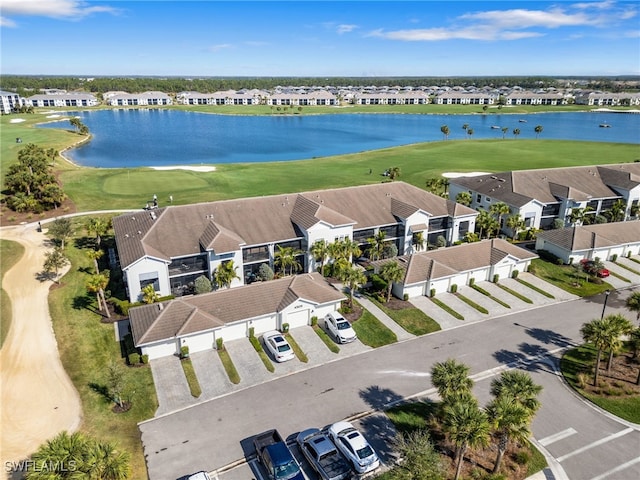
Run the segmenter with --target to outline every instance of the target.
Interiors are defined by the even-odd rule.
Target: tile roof
[[[626,222],[620,222],[591,225],[578,226],[540,232],[537,237],[570,251],[575,251],[588,250],[594,248],[608,247],[640,242],[640,221],[628,221]]]
[[[182,335],[195,333],[221,327],[227,324],[280,312],[299,298],[318,305],[341,301],[345,296],[331,286],[319,273],[311,273],[243,286],[194,296],[177,298],[164,303],[147,305],[131,308],[129,314],[135,344],[140,345],[170,339]]]
[[[409,256],[399,257],[399,263],[406,271],[403,283],[412,284],[449,276],[462,272],[484,268],[491,265],[495,265],[508,256],[514,257],[519,260],[523,260],[537,258],[537,254],[512,244],[505,240],[499,239],[491,239],[418,253]],[[382,260],[371,263],[377,266],[393,260]]]
[[[587,200],[591,198],[612,198],[620,196],[612,187],[622,187],[628,189],[640,185],[640,163],[626,163],[609,165],[530,170],[520,170],[470,177],[460,177],[450,180],[450,183],[455,184],[514,206],[520,207],[534,199],[544,203],[555,203],[559,201],[558,197],[566,196],[575,200]]]
[[[391,182],[380,184],[280,195],[239,199],[180,206],[174,206],[126,214],[114,218],[113,222],[120,263],[125,268],[144,256],[149,255],[167,260],[171,258],[199,254],[206,248],[228,250],[236,243],[251,246],[290,240],[302,237],[299,227],[308,228],[319,221],[335,225],[353,224],[355,229],[363,229],[398,223],[398,214],[420,209],[435,217],[451,215],[477,215],[476,211],[403,182]]]

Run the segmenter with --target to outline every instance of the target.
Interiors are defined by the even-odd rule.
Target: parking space
[[[616,289],[627,288],[631,286],[640,284],[640,264],[630,259],[622,257],[619,257],[616,261],[616,263],[609,261],[603,262],[605,268],[609,270],[612,274],[603,280],[610,284]]]
[[[178,357],[174,356],[170,356],[152,360],[150,363],[159,406],[156,412],[156,416],[171,412],[188,406],[194,403],[194,399],[190,393],[188,384]]]

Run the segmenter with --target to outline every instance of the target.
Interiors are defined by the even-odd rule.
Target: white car
[[[203,471],[202,471],[195,473],[186,478],[188,479],[186,480],[211,480],[211,479],[207,472]]]
[[[354,341],[357,339],[357,335],[348,320],[347,320],[338,312],[327,313],[324,320],[327,330],[334,336],[339,343],[349,343]]]
[[[283,334],[277,331],[271,331],[263,334],[263,341],[265,346],[273,356],[277,362],[284,362],[292,359],[295,357],[295,353],[285,338]]]
[[[352,464],[357,473],[361,474],[371,472],[380,467],[380,460],[376,453],[365,438],[359,431],[355,429],[351,423],[342,421],[333,424],[329,427],[328,432],[331,439],[339,450],[343,453]]]

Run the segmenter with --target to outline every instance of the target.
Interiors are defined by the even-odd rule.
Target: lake
[[[162,109],[114,109],[108,110],[69,112],[87,125],[93,136],[91,141],[66,153],[67,157],[79,165],[106,168],[286,161],[338,155],[431,141],[442,141],[441,125],[447,125],[450,130],[449,140],[503,138],[502,127],[508,128],[506,138],[511,140],[536,138],[535,127],[540,124],[543,128],[539,138],[624,143],[640,143],[640,114],[596,112],[571,112],[518,115],[513,114],[433,115],[409,114],[341,114],[288,116],[282,115],[253,116],[208,114]],[[67,120],[40,125],[43,128],[72,128]],[[474,131],[470,137],[463,128],[465,123]],[[521,129],[516,139],[513,129]],[[600,124],[608,124],[611,128],[601,128]]]

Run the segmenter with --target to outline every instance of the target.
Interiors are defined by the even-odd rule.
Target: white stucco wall
[[[141,292],[139,276],[142,274],[157,272],[159,285],[159,290],[155,290],[161,296],[171,295],[168,273],[168,264],[161,260],[146,257],[129,266],[126,270],[127,283],[129,291],[129,300],[133,303],[138,302],[141,298]]]
[[[141,347],[142,354],[148,355],[150,360],[153,360],[159,358],[176,354],[179,351],[178,346],[178,342],[176,339],[166,340],[166,341],[144,346]]]
[[[309,250],[316,241],[325,239],[328,244],[335,242],[336,238],[342,238],[347,237],[353,240],[353,229],[352,225],[336,227],[332,227],[332,226],[323,222],[320,222],[308,229],[305,233],[308,243]],[[312,255],[309,252],[307,264],[309,265],[308,272],[313,272],[320,266],[320,262],[315,262]]]
[[[214,332],[210,330],[210,331],[200,332],[196,334],[181,337],[180,342],[181,347],[185,345],[189,347],[189,352],[192,353],[214,349],[215,344]]]

